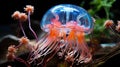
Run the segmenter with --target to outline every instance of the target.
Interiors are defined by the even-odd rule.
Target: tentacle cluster
[[[78,22],[72,21],[67,23],[66,26],[62,26],[61,22],[57,20],[59,19],[57,17],[57,19],[55,18],[53,19],[52,20],[52,24],[50,24],[46,25],[47,29],[49,26],[49,33],[41,38],[37,44],[36,44],[37,46],[31,57],[31,59],[30,63],[34,61],[36,59],[40,58],[44,56],[46,56],[51,53],[55,54],[54,51],[57,51],[58,56],[62,58],[63,58],[63,56],[66,61],[74,63],[74,62],[81,63],[88,63],[90,60],[91,62],[92,56],[87,46],[87,43],[85,41],[85,32],[83,31],[87,30],[88,30],[88,29],[82,26],[78,26],[77,23]],[[66,30],[66,28],[68,28],[71,30]],[[42,62],[41,60],[40,64]],[[44,60],[43,58],[42,60]]]

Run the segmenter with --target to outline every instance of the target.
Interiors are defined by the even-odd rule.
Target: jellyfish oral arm
[[[92,56],[85,41],[84,34],[84,32],[79,32],[81,33],[77,34],[78,39],[78,43],[79,47],[81,50],[81,54],[79,58],[79,62],[81,62],[81,61],[85,63],[88,63],[90,60],[91,62]]]

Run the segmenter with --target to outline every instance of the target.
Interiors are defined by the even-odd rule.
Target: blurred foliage
[[[109,31],[105,29],[104,24],[105,21],[110,19],[112,16],[110,16],[114,13],[110,12],[110,7],[111,9],[112,5],[115,1],[116,0],[91,0],[91,2],[90,0],[88,4],[89,4],[88,8],[89,6],[88,11],[90,14],[90,15],[94,17],[96,21],[95,22],[94,29],[93,34],[94,32],[94,37],[96,38],[100,38],[103,34],[104,35],[109,38],[110,36],[109,35]],[[84,7],[85,3],[84,0],[82,0],[84,1],[80,3],[80,6]],[[103,17],[99,16],[102,14]],[[103,14],[104,13],[106,14]]]
[[[109,13],[111,6],[112,8],[112,4],[116,1],[114,0],[94,0],[90,2],[90,5],[94,5],[93,6],[89,11],[90,14],[93,15],[94,15],[103,8],[104,8],[106,15],[106,19],[109,19],[109,15],[110,11]],[[94,11],[93,12],[93,10],[94,10]]]

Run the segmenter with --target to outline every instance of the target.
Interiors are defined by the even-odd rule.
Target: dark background
[[[33,15],[32,14],[32,19],[39,20],[41,20],[41,18],[46,11],[50,8],[55,5],[67,3],[69,4],[73,4],[80,5],[81,1],[79,0],[1,0],[0,3],[0,16],[1,16],[0,20],[5,22],[0,23],[2,24],[10,24],[13,20],[12,18],[11,20],[11,15],[14,11],[18,10],[22,12],[24,11],[23,8],[27,5],[33,5],[35,7],[35,11]]]
[[[85,5],[82,7],[86,9],[86,10],[91,8],[93,7],[89,5],[89,2],[92,0],[0,0],[0,36],[3,36],[9,33],[12,34],[13,30],[12,32],[12,29],[16,28],[11,26],[17,24],[14,20],[14,19],[11,18],[11,16],[13,13],[13,12],[17,10],[21,12],[24,12],[24,9],[23,8],[27,5],[33,5],[35,9],[34,13],[31,17],[32,20],[36,20],[39,21],[38,24],[39,24],[41,19],[42,19],[42,17],[47,10],[52,7],[59,4],[74,4],[80,6],[81,2],[85,1],[84,2]],[[113,11],[115,16],[113,17],[115,17],[114,20],[118,20],[120,19],[119,15],[120,17],[120,12],[117,12],[120,10],[120,6],[119,3],[120,5],[120,0],[116,0],[116,1],[113,5],[111,9],[111,11]],[[100,14],[102,16],[104,16],[104,11],[101,11]]]

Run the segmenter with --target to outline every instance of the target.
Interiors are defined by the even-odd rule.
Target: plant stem
[[[108,13],[109,9],[110,8],[104,7],[106,15],[106,18],[109,19],[109,11]]]
[[[37,43],[38,42],[38,38],[36,34],[32,28],[31,27],[30,15],[30,12],[28,12],[28,16],[29,28],[33,34],[36,39]]]
[[[19,24],[24,36],[25,38],[26,36],[26,35],[23,28],[21,21],[20,20]]]

